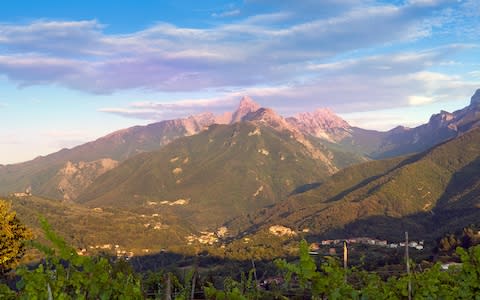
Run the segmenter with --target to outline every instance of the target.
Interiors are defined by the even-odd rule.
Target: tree
[[[16,266],[18,262],[25,252],[25,241],[31,239],[32,235],[30,231],[23,225],[17,217],[15,212],[11,210],[11,204],[3,200],[0,200],[0,276]]]

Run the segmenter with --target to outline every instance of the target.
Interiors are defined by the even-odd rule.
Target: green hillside
[[[247,122],[230,125],[214,125],[208,130],[192,137],[178,139],[157,152],[147,153],[133,157],[99,178],[77,201],[91,206],[112,207],[124,207],[140,211],[157,211],[162,214],[172,214],[180,216],[187,222],[202,227],[217,227],[231,218],[252,213],[258,209],[278,202],[300,186],[326,178],[329,174],[324,162],[312,158],[308,149],[291,137],[288,132],[280,132],[270,128]]]
[[[142,250],[157,251],[161,249],[185,244],[185,236],[191,233],[192,229],[182,225],[174,216],[161,216],[143,215],[110,208],[102,210],[87,208],[71,203],[66,204],[42,198],[32,196],[19,198],[14,197],[8,198],[21,221],[34,231],[35,235],[42,236],[40,228],[39,217],[42,216],[46,218],[56,232],[65,237],[68,242],[76,247],[91,250],[90,246],[94,247],[110,244],[112,249],[107,249],[114,251],[114,245],[119,245],[121,249],[126,249],[137,254],[144,254]],[[160,228],[155,229],[155,225],[162,223]]]
[[[339,232],[343,229],[351,230],[357,226],[356,232],[388,235],[395,231],[401,231],[404,226],[421,230],[428,228],[449,229],[449,224],[459,226],[464,223],[468,224],[479,214],[480,196],[480,129],[475,129],[423,153],[407,157],[381,161],[375,161],[345,169],[337,173],[318,187],[301,194],[295,195],[278,205],[264,210],[250,221],[259,227],[274,224],[280,224],[300,230],[307,228],[313,233],[320,234],[331,232]],[[458,220],[462,215],[464,220]],[[364,226],[360,231],[359,225]],[[240,224],[246,222],[239,220]]]
[[[0,165],[0,195],[7,195],[13,192],[18,192],[23,191],[28,187],[32,188],[33,193],[50,198],[61,199],[63,195],[60,195],[55,187],[59,181],[53,181],[59,171],[68,162],[76,163],[79,162],[90,162],[102,159],[109,158],[114,160],[121,161],[139,153],[157,150],[169,142],[179,137],[187,135],[183,126],[183,120],[178,120],[169,120],[156,123],[145,126],[137,126],[122,130],[117,131],[93,141],[78,146],[71,149],[63,149],[57,152],[44,156],[40,156],[32,160],[21,163],[8,165]]]

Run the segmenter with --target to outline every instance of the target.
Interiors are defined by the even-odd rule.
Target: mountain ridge
[[[340,232],[346,226],[354,230],[350,224],[360,224],[362,220],[388,218],[393,221],[416,215],[428,214],[442,216],[439,228],[446,229],[451,222],[461,223],[464,227],[474,218],[480,216],[480,128],[474,128],[427,151],[409,156],[371,162],[347,168],[339,172],[318,186],[300,194],[294,195],[274,206],[265,209],[248,221],[262,228],[271,224],[280,224],[300,231],[306,228],[313,234],[327,234],[332,231]],[[465,222],[448,219],[449,212],[463,211],[465,215]],[[432,216],[427,228],[435,228],[435,220]],[[237,227],[246,224],[246,220],[237,220]],[[426,221],[422,219],[410,220],[419,224]],[[371,232],[381,232],[382,229],[369,228]],[[372,224],[365,221],[364,225]]]
[[[317,158],[326,163],[330,161],[332,149],[357,156],[373,159],[381,159],[423,151],[437,144],[454,137],[471,128],[480,126],[480,89],[478,89],[471,98],[469,106],[451,113],[445,111],[432,115],[428,123],[412,128],[398,127],[386,132],[367,130],[352,126],[329,110],[325,109],[318,109],[310,113],[301,113],[292,117],[284,118],[268,108],[263,108],[247,96],[242,97],[237,109],[232,112],[217,116],[208,112],[181,119],[166,120],[143,126],[136,126],[116,131],[103,137],[70,149],[66,149],[26,162],[10,165],[0,166],[0,193],[7,194],[23,190],[28,187],[32,187],[34,193],[43,196],[60,199],[71,198],[71,195],[59,194],[61,178],[55,175],[68,163],[89,163],[103,159],[110,159],[121,162],[137,154],[158,150],[179,138],[194,135],[206,130],[213,124],[231,124],[248,121],[261,123],[281,131],[288,131],[292,137],[302,143]],[[331,174],[351,162],[342,163],[337,155],[337,162],[329,164]],[[52,185],[54,176],[58,179],[56,192]],[[92,177],[86,182],[94,182],[96,172],[90,172]]]

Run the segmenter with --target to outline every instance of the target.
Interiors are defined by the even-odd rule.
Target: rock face
[[[252,122],[256,124],[270,127],[280,132],[285,132],[289,133],[290,137],[302,144],[314,159],[317,159],[323,162],[331,174],[335,173],[338,169],[332,161],[333,154],[326,149],[320,149],[312,144],[312,143],[298,127],[290,123],[271,109],[265,108],[261,108],[253,112],[248,113],[242,120]]]
[[[287,118],[287,121],[294,126],[296,126],[301,132],[333,142],[338,142],[351,135],[351,126],[344,120],[328,109],[318,109],[313,112],[300,113],[293,117]]]
[[[480,105],[480,89],[477,89],[473,96],[471,97],[471,101],[470,105],[472,106],[476,106]]]
[[[63,168],[59,170],[53,180],[57,182],[56,186],[64,201],[74,200],[79,194],[82,191],[93,183],[96,178],[108,171],[114,168],[118,165],[118,162],[111,159],[102,159],[92,162],[83,162],[73,163],[69,161],[65,164]]]
[[[280,225],[273,225],[269,227],[269,232],[274,235],[279,236],[293,236],[297,235],[295,231],[294,231],[290,228]]]

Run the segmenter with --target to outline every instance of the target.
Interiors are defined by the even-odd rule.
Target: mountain
[[[351,135],[352,127],[345,121],[328,109],[318,109],[313,112],[300,113],[292,117],[287,118],[286,120],[301,131],[306,134],[327,140],[327,141],[338,142]]]
[[[241,226],[247,224],[256,224],[251,230],[276,225],[283,225],[300,231],[306,229],[312,234],[325,235],[334,233],[344,235],[357,235],[368,234],[387,238],[400,237],[406,228],[410,228],[416,236],[431,237],[434,232],[443,232],[448,229],[461,227],[477,221],[480,215],[480,128],[474,128],[425,152],[411,156],[370,162],[350,167],[340,171],[318,186],[311,189],[306,192],[294,195],[272,207],[266,208],[248,219],[237,219],[230,226]]]
[[[421,152],[465,132],[474,127],[480,127],[480,89],[478,89],[471,98],[470,105],[452,113],[443,111],[430,117],[429,122],[414,128],[399,126],[391,130],[384,132],[363,129],[352,126],[329,110],[325,109],[320,109],[310,113],[301,113],[286,119],[289,123],[306,135],[313,136],[339,147],[344,151],[353,152],[374,159],[381,159]]]
[[[247,96],[243,96],[241,100],[237,109],[232,115],[232,117],[229,121],[230,124],[242,121],[243,118],[248,114],[256,111],[260,109],[261,108],[257,103],[253,101],[253,99]]]
[[[444,141],[460,135],[472,128],[480,126],[480,89],[478,89],[471,98],[470,105],[460,110],[450,113],[445,111],[432,115],[428,123],[412,128],[398,127],[388,132],[377,149],[369,154],[374,159],[390,157],[423,151],[432,147]]]
[[[118,162],[140,153],[156,150],[180,137],[196,134],[215,122],[215,115],[207,113],[182,119],[164,121],[144,126],[137,126],[115,132],[91,142],[69,149],[64,149],[52,154],[19,164],[0,166],[0,193],[7,194],[16,191],[21,191],[30,186],[35,194],[58,199],[71,198],[72,195],[62,194],[62,180],[68,180],[68,178],[60,178],[61,170],[72,164],[90,164],[92,168],[97,165],[92,162],[104,159],[108,159]],[[99,175],[103,166],[98,164],[99,170],[92,172],[90,167],[86,174],[80,175],[84,177],[90,175]],[[87,178],[87,182],[93,181],[95,176]],[[56,178],[57,182],[51,182]]]
[[[7,194],[31,188],[36,195],[57,199],[74,200],[82,190],[86,189],[97,177],[106,171],[103,164],[95,163],[99,161],[111,161],[108,165],[114,167],[120,162],[141,153],[158,150],[164,146],[181,137],[194,135],[205,130],[212,124],[232,124],[243,121],[261,122],[279,131],[288,130],[315,155],[326,163],[331,160],[323,155],[329,151],[325,146],[318,142],[313,145],[303,133],[269,109],[263,109],[249,97],[245,96],[241,100],[237,109],[233,112],[228,112],[218,116],[211,113],[204,113],[182,119],[168,120],[155,123],[144,126],[137,126],[117,131],[91,142],[69,149],[63,149],[55,153],[23,163],[4,166],[0,165],[0,193]],[[340,167],[353,163],[362,159],[354,155],[354,159],[348,159],[343,162],[338,154],[336,164],[330,164],[329,168],[332,173]],[[71,174],[63,171],[74,165],[79,166],[90,166],[76,168],[75,175],[76,179],[70,178]],[[338,148],[336,152],[340,154],[345,152]],[[319,150],[314,147],[323,148]],[[264,119],[260,120],[263,114]]]
[[[156,210],[161,214],[174,214],[180,216],[183,220],[201,228],[213,228],[236,216],[253,213],[258,209],[278,202],[299,187],[325,178],[332,174],[331,161],[325,162],[314,157],[310,149],[292,137],[290,130],[277,130],[251,117],[252,121],[237,122],[231,125],[212,125],[209,129],[191,137],[180,138],[156,152],[140,154],[122,163],[116,168],[100,176],[77,201],[91,207],[123,207],[131,209]]]
[[[163,121],[144,126],[137,126],[117,131],[94,141],[69,149],[64,149],[52,154],[19,164],[0,166],[0,193],[7,194],[31,188],[34,194],[57,199],[69,199],[74,200],[76,196],[105,171],[102,165],[94,162],[101,160],[112,160],[111,167],[138,154],[158,150],[180,137],[193,136],[205,130],[213,124],[231,124],[248,121],[268,126],[278,131],[288,131],[291,137],[303,145],[313,157],[320,160],[327,165],[330,173],[335,172],[344,167],[367,159],[379,159],[420,152],[458,135],[473,127],[478,127],[480,122],[480,93],[478,89],[472,98],[469,106],[461,110],[451,113],[443,111],[431,117],[429,123],[413,128],[398,127],[386,132],[366,130],[352,126],[329,110],[322,109],[309,113],[302,113],[285,119],[267,108],[262,108],[249,97],[243,97],[237,109],[219,116],[207,112],[187,118]],[[63,170],[74,164],[89,165],[89,168],[79,168],[75,174],[82,180],[71,180]]]
[[[211,113],[204,113],[182,119],[167,120],[143,126],[136,126],[114,132],[91,142],[86,143],[70,149],[64,149],[46,156],[22,163],[9,165],[0,165],[0,193],[7,194],[24,190],[30,187],[35,194],[57,199],[74,199],[80,190],[85,188],[97,177],[104,172],[104,166],[94,163],[100,160],[111,160],[110,166],[115,165],[124,160],[137,154],[157,150],[176,139],[180,137],[193,135],[216,123],[232,123],[258,107],[249,97],[243,97],[238,108],[235,112],[217,116]],[[88,169],[80,168],[74,173],[83,178],[82,182],[75,183],[68,178],[68,174],[61,171],[73,165],[89,165]],[[65,188],[66,181],[70,187]],[[97,166],[99,170],[91,170]]]

